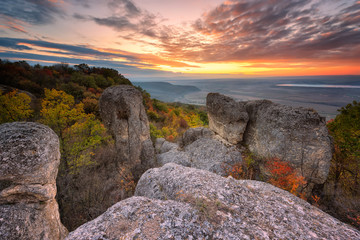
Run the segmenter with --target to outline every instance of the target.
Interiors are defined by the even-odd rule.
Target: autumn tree
[[[332,164],[330,174],[331,179],[335,182],[335,193],[340,188],[341,188],[350,194],[356,196],[360,195],[360,103],[355,101],[351,104],[349,104],[339,110],[340,114],[336,116],[336,118],[328,124],[329,131],[334,140],[335,150],[332,161]]]
[[[330,186],[331,191],[328,195],[328,207],[332,212],[337,217],[352,224],[360,230],[360,144],[360,103],[355,101],[353,103],[341,108],[338,114],[334,120],[329,121],[328,126],[329,132],[333,138],[334,148],[334,152],[331,164],[327,185]]]
[[[94,149],[109,138],[106,134],[106,130],[99,120],[92,114],[86,114],[82,103],[76,104],[75,103],[74,97],[61,91],[45,89],[45,96],[42,101],[41,122],[52,128],[58,135],[60,140],[62,161],[61,167],[63,167],[65,171],[75,172],[77,168],[91,163],[91,156],[93,153]]]
[[[30,106],[31,99],[27,94],[23,93],[19,93],[18,90],[13,90],[13,91],[6,94],[2,94],[2,91],[0,91],[0,123],[19,121],[23,121],[26,120],[32,115],[33,111]]]

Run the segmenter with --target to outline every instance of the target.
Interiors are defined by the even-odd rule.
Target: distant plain
[[[162,82],[136,82],[135,85],[138,85],[149,92],[153,97],[166,102],[177,102],[201,105],[205,105],[206,101],[206,95],[210,92],[217,92],[234,98],[239,101],[243,101],[263,99],[267,99],[277,103],[298,107],[302,107],[315,109],[320,115],[325,116],[327,120],[334,118],[338,112],[337,110],[355,100],[360,102],[360,76],[317,76],[313,77],[293,77],[259,78],[228,79],[174,80],[170,80]],[[176,86],[172,86],[166,83],[170,83]]]

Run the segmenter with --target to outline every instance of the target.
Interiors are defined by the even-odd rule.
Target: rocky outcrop
[[[163,139],[157,139],[156,148],[158,153],[157,158],[158,164],[161,166],[167,163],[174,163],[189,167],[207,170],[223,176],[227,174],[226,170],[230,166],[242,162],[241,154],[235,146],[227,145],[223,142],[215,137],[215,135],[211,130],[204,128],[194,128],[186,131],[183,135],[180,145],[168,142]]]
[[[314,184],[320,184],[324,183],[327,177],[330,165],[332,154],[331,140],[326,127],[325,119],[321,117],[313,109],[298,108],[277,104],[267,100],[252,101],[236,103],[234,99],[215,93],[210,93],[207,98],[207,106],[209,113],[209,127],[226,140],[235,139],[233,135],[238,135],[238,139],[237,143],[245,144],[250,150],[258,156],[265,159],[275,157],[287,162],[301,174],[309,184],[307,192],[311,191]],[[234,122],[239,123],[238,129],[243,129],[243,132],[231,131],[234,127]],[[248,121],[237,121],[237,119],[248,119]],[[221,125],[226,130],[219,130]]]
[[[206,103],[208,114],[209,124],[209,128],[218,134],[222,137],[229,142],[233,144],[237,144],[243,140],[243,135],[245,131],[247,123],[249,119],[248,115],[246,111],[243,103],[236,102],[235,100],[229,97],[222,95],[218,93],[209,93],[207,96]]]
[[[65,238],[67,231],[60,221],[57,203],[55,199],[56,191],[56,178],[60,161],[59,142],[58,138],[54,132],[49,128],[41,124],[33,123],[15,122],[17,123],[8,123],[0,125],[0,231],[0,239],[61,239]]]
[[[360,238],[360,232],[328,215],[315,207],[287,192],[266,183],[248,180],[241,181],[230,178],[225,178],[210,172],[169,163],[160,168],[148,170],[141,178],[136,189],[136,196],[117,203],[96,219],[81,226],[69,234],[66,240],[99,239],[110,240],[125,239],[227,239],[231,240],[242,239],[328,239],[347,240]]]
[[[216,239],[344,239],[360,239],[360,232],[330,216],[317,208],[287,192],[266,183],[249,180],[235,180],[231,178],[225,178],[207,171],[185,167],[171,163],[160,168],[150,169],[141,177],[136,189],[135,195],[153,199],[166,200],[163,204],[171,204],[171,200],[184,203],[184,210],[177,213],[174,206],[174,216],[171,220],[165,219],[158,230],[158,239],[181,238],[185,235],[191,239],[207,238]],[[172,227],[172,232],[167,235],[161,231],[168,225]],[[150,219],[156,218],[157,214],[153,214],[149,211]],[[194,214],[190,212],[192,208],[198,216],[193,218]],[[127,214],[131,215],[131,211],[126,211]],[[184,224],[183,218],[187,219]],[[138,227],[137,231],[142,232]]]
[[[136,239],[149,240],[172,239],[207,239],[209,231],[206,226],[200,226],[200,216],[198,212],[189,205],[174,201],[163,201],[145,198],[146,197],[132,197],[116,204],[110,208],[103,214],[94,220],[83,225],[68,235],[67,240],[93,240],[101,239],[105,240]]]
[[[309,183],[324,183],[328,175],[332,153],[331,140],[326,125],[325,118],[320,117],[318,113],[311,109],[301,108],[295,108],[288,106],[273,103],[266,100],[252,101],[246,103],[246,109],[250,117],[245,136],[245,142],[251,151],[260,156],[267,157],[276,157],[289,163],[293,167],[297,169],[306,179]]]
[[[126,162],[131,166],[135,175],[139,177],[144,170],[155,165],[155,156],[153,146],[150,137],[149,125],[147,116],[143,104],[143,99],[140,91],[129,85],[120,85],[105,89],[99,101],[100,112],[103,122],[110,131],[114,137],[119,160]]]

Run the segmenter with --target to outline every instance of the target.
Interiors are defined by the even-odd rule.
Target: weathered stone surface
[[[0,181],[10,181],[14,183],[25,184],[40,184],[55,183],[57,174],[60,156],[59,147],[59,140],[55,133],[50,129],[40,124],[32,123],[19,122],[15,123],[10,123],[2,124],[0,130]]]
[[[172,150],[176,150],[180,147],[175,143],[172,143],[167,141],[163,138],[159,138],[157,139],[156,140],[155,146],[156,150],[156,153],[160,154],[163,153],[168,152]]]
[[[218,134],[222,137],[229,142],[233,144],[237,144],[243,140],[243,136],[249,118],[243,103],[238,103],[233,99],[229,97],[222,95],[218,93],[210,93],[207,95],[206,104],[208,113],[209,123],[209,128]]]
[[[206,137],[210,138],[214,136],[214,132],[207,128],[201,127],[197,127],[199,128],[191,128],[186,131],[182,136],[180,144],[183,148],[184,147],[192,143],[201,138],[206,138]]]
[[[186,225],[176,217],[187,216],[189,208],[185,208],[177,214],[173,214],[173,220],[170,228],[181,226],[180,234],[188,234],[191,240],[201,238],[210,239],[345,239],[360,239],[360,232],[325,213],[317,208],[287,192],[266,183],[248,180],[235,180],[231,178],[225,178],[207,171],[191,168],[169,163],[162,167],[148,170],[141,178],[137,186],[135,195],[162,200],[173,200],[184,203],[196,210],[199,217],[196,221],[191,217],[187,217]],[[203,235],[199,235],[195,230],[187,230],[189,225],[194,229],[196,225],[203,229]],[[159,213],[152,215],[149,210],[148,215],[155,219]],[[131,211],[123,209],[131,217]],[[164,201],[165,205],[171,201]],[[147,231],[138,229],[138,232]],[[168,224],[160,224],[161,227]]]
[[[15,122],[0,125],[0,231],[0,239],[62,239],[66,236],[67,231],[60,221],[58,210],[58,206],[55,199],[56,191],[56,177],[60,161],[59,142],[58,138],[54,132],[49,128],[43,125],[36,123]]]
[[[55,199],[54,199],[43,202],[8,204],[0,205],[0,239],[13,240],[53,240],[64,239],[67,234],[67,230],[61,223],[58,209],[58,205]]]
[[[301,108],[296,108],[273,103],[266,100],[252,101],[246,103],[246,109],[250,117],[244,139],[250,150],[256,154],[263,157],[277,157],[284,161],[288,162],[302,174],[308,182],[321,184],[326,180],[329,170],[332,153],[331,140],[326,127],[325,118],[320,117],[318,113],[311,109]]]
[[[67,240],[100,240],[141,239],[145,240],[178,239],[207,239],[212,233],[211,225],[201,220],[199,212],[190,205],[174,201],[163,201],[139,197],[132,197],[116,204],[110,208],[103,214],[94,220],[83,225],[68,235]]]
[[[217,139],[213,138],[215,134],[211,130],[203,128],[197,128],[193,129],[190,129],[185,132],[182,143],[185,147],[181,149],[177,144],[168,142],[159,138],[156,144],[158,153],[157,158],[158,164],[161,166],[171,162],[185,166],[190,167],[207,170],[224,176],[229,165],[232,165],[236,163],[242,162],[241,154],[235,146],[226,146],[224,143]]]
[[[235,146],[226,146],[221,142],[219,140],[207,138],[200,138],[191,144],[185,147],[185,151],[189,156],[191,163],[191,167],[210,171],[218,174],[224,176],[227,174],[225,170],[229,165],[233,165],[237,163],[241,163],[242,159],[241,154]]]
[[[119,159],[132,165],[136,171],[135,175],[141,174],[141,171],[155,165],[155,155],[153,146],[149,144],[150,139],[150,135],[148,119],[144,107],[141,92],[136,89],[132,86],[126,85],[120,85],[105,89],[99,101],[100,113],[104,123],[113,135],[115,139],[116,148],[119,155]]]

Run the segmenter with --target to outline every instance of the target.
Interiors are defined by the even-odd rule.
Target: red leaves
[[[270,183],[275,186],[290,192],[295,195],[299,197],[304,198],[304,194],[300,192],[302,188],[306,183],[306,182],[303,176],[298,175],[296,171],[286,162],[282,161],[278,158],[273,158],[266,162],[266,169],[270,172],[271,176],[270,175],[269,183]]]

